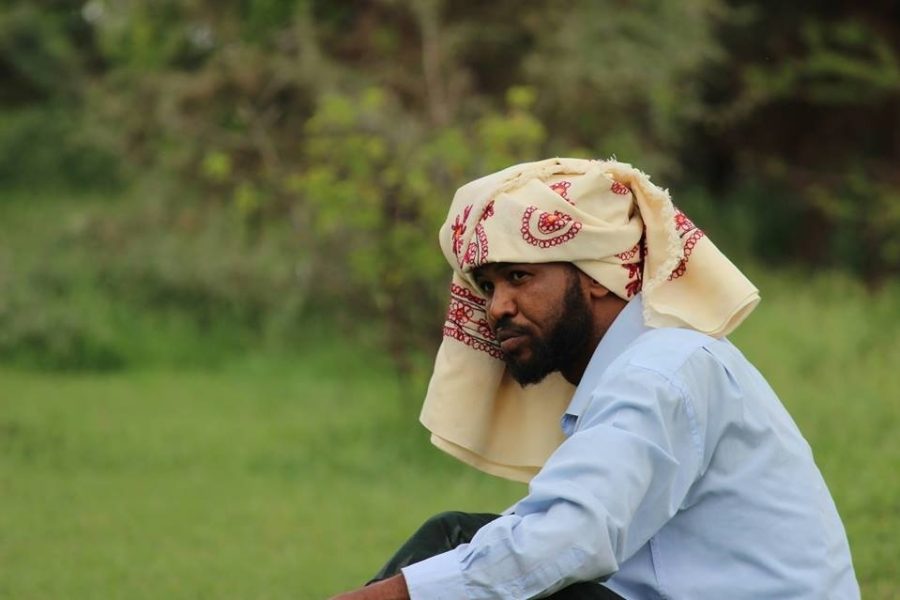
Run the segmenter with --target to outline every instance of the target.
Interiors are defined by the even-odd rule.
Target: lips
[[[524,336],[515,336],[506,339],[500,342],[500,348],[505,355],[510,355],[515,353],[523,347],[527,342],[527,338]]]
[[[515,352],[527,343],[528,333],[523,330],[515,328],[504,328],[497,330],[496,337],[504,354],[510,354]]]

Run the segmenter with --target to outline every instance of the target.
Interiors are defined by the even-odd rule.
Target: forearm
[[[351,591],[340,594],[330,600],[409,600],[410,598],[407,586],[404,578],[402,574],[398,574],[388,579]]]

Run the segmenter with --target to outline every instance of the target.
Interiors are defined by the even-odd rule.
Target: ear
[[[582,272],[580,272],[584,288],[592,299],[600,299],[605,297],[610,294],[610,290],[598,282]]]
[[[600,299],[605,297],[610,294],[610,290],[591,278],[588,285],[588,290],[592,298]]]

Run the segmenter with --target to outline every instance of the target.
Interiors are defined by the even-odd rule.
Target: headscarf
[[[729,334],[760,302],[757,289],[672,202],[667,191],[653,184],[648,176],[627,163],[557,158],[516,165],[464,185],[456,193],[439,237],[442,250],[453,270],[447,319],[420,420],[432,433],[432,443],[452,455],[488,473],[516,480],[529,481],[564,438],[558,423],[575,389],[556,372],[540,383],[522,388],[507,374],[500,349],[487,323],[486,301],[472,278],[472,270],[485,264],[501,262],[524,263],[569,262],[626,301],[642,291],[645,325],[652,327],[686,327],[717,337]]]

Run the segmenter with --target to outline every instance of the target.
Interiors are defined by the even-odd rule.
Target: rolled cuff
[[[461,600],[469,597],[466,591],[461,570],[461,566],[457,557],[457,548],[400,569],[404,576],[411,600]]]

